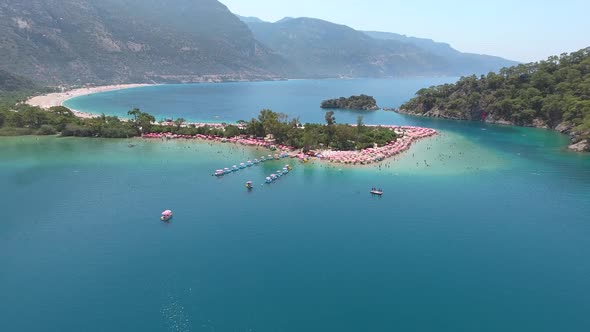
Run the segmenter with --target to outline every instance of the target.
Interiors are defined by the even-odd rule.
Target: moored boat
[[[252,181],[247,181],[246,184],[246,188],[250,190],[253,189],[253,185]]]

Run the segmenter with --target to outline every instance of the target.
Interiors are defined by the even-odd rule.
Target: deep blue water
[[[67,101],[66,106],[82,111],[127,116],[127,112],[134,107],[155,115],[159,119],[182,117],[190,121],[223,122],[231,123],[240,120],[247,120],[258,115],[260,110],[267,109],[288,114],[292,117],[299,117],[302,122],[324,122],[325,111],[319,107],[322,100],[365,93],[374,96],[381,107],[396,107],[408,100],[420,88],[456,81],[456,78],[448,77],[434,78],[336,80],[300,80],[269,82],[229,83],[220,84],[212,83],[152,86],[108,92],[74,98]],[[380,124],[392,119],[392,114],[384,112],[340,111],[336,116],[337,121],[343,123],[349,122],[356,123],[357,115],[363,115],[366,123]]]
[[[0,223],[0,326],[3,331],[586,331],[590,330],[590,157],[564,151],[567,138],[549,131],[407,117],[385,112],[366,114],[366,120],[425,125],[441,129],[440,137],[420,142],[402,158],[377,167],[353,169],[294,163],[295,170],[272,185],[259,185],[264,177],[284,164],[276,161],[219,179],[210,176],[212,170],[254,158],[267,152],[221,145],[191,142],[136,141],[137,146],[129,149],[127,140],[38,138],[0,138],[0,199],[5,216]],[[228,120],[238,115],[253,116],[264,106],[312,121],[324,117],[317,105],[322,98],[363,92],[375,95],[382,106],[397,106],[405,96],[398,81],[353,81],[305,81],[152,87],[78,98],[76,108],[95,102],[110,113],[125,112],[124,100],[138,99],[137,106],[160,115],[214,121],[216,115]],[[176,212],[172,224],[159,222],[158,214],[168,207]],[[367,194],[370,186],[382,186],[386,194],[379,200]],[[151,101],[178,100],[167,108],[149,108]],[[195,112],[179,106],[192,96],[197,96]],[[356,119],[354,112],[336,113],[337,120]],[[257,187],[250,193],[243,188],[246,180],[253,180]]]

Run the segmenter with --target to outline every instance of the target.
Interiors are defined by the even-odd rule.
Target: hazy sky
[[[356,0],[221,0],[232,12],[245,16],[255,16],[268,21],[276,21],[286,16],[318,18],[350,26],[356,29],[393,32],[447,42],[460,51],[496,55],[523,62],[540,60],[549,56],[573,51],[590,46],[590,0],[562,0],[558,1],[538,0],[490,0],[486,1],[468,0]]]

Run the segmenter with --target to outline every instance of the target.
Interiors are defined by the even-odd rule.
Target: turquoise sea
[[[295,170],[272,185],[261,185],[263,179],[286,162],[272,162],[221,178],[211,176],[212,171],[260,156],[267,151],[206,142],[121,140],[25,137],[0,138],[0,201],[4,216],[0,222],[0,331],[511,331],[590,331],[590,156],[565,151],[568,138],[550,131],[408,117],[380,110],[364,115],[366,123],[414,124],[440,129],[440,136],[418,142],[408,153],[378,166],[352,168],[316,163],[306,164],[290,161]],[[360,93],[374,94],[381,106],[396,107],[421,87],[454,79],[422,79],[400,80],[338,80],[178,85],[141,88],[80,97],[69,101],[68,106],[84,111],[124,114],[133,105],[163,117],[179,117],[202,121],[232,121],[253,116],[264,107],[309,121],[322,121],[323,113],[318,106],[322,99]],[[356,122],[357,112],[338,111],[337,122]],[[169,225],[158,220],[161,210],[174,209],[174,219]],[[382,198],[371,197],[368,192],[373,185],[386,191]],[[243,185],[248,180],[255,181],[255,189],[249,193]]]

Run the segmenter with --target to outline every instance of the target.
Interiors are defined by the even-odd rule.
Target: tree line
[[[338,150],[354,150],[372,147],[376,144],[382,146],[396,139],[396,133],[388,128],[364,126],[362,115],[358,117],[356,126],[345,124],[337,124],[334,112],[328,111],[325,115],[325,124],[301,124],[298,118],[291,119],[284,114],[265,109],[260,112],[259,116],[248,121],[239,121],[244,125],[243,134],[259,137],[264,137],[271,135],[277,143],[307,150],[321,148],[332,148]]]
[[[115,116],[102,115],[94,118],[80,118],[67,108],[63,106],[52,107],[48,110],[23,104],[7,109],[0,109],[0,136],[29,135],[54,135],[84,137],[125,138],[136,137],[148,132],[165,133],[184,135],[211,135],[221,137],[233,137],[244,135],[260,138],[272,138],[277,143],[307,150],[321,148],[331,148],[339,150],[352,150],[384,145],[396,139],[396,133],[388,128],[365,126],[362,117],[358,117],[356,126],[336,123],[334,112],[330,111],[325,114],[325,124],[301,124],[297,118],[291,119],[286,115],[266,109],[262,110],[257,117],[248,121],[240,120],[236,125],[228,124],[223,127],[195,126],[180,118],[172,122],[156,123],[155,117],[136,108],[128,112],[129,120],[123,120]]]

